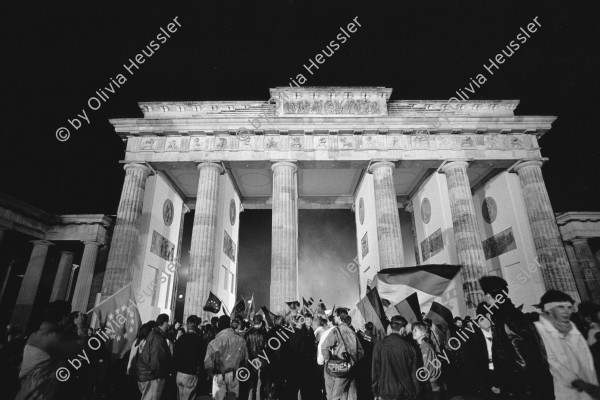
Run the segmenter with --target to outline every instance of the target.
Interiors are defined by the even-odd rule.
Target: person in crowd
[[[156,326],[151,330],[146,339],[145,343],[140,350],[136,365],[137,376],[139,389],[142,394],[141,400],[159,399],[164,389],[172,367],[172,356],[167,342],[166,333],[169,327],[169,316],[166,314],[159,314],[156,320]]]
[[[402,334],[407,325],[406,319],[398,315],[394,315],[391,319],[391,327],[390,334],[376,343],[373,350],[372,377],[372,390],[376,399],[393,399],[416,400],[421,390],[421,384],[417,377],[417,371],[423,364],[422,360],[416,349],[403,339]]]
[[[262,315],[254,315],[253,320],[253,327],[248,330],[244,336],[249,354],[248,359],[254,362],[253,368],[249,368],[250,372],[250,376],[248,380],[248,385],[247,394],[240,395],[240,399],[251,400],[266,399],[266,381],[267,361],[264,359],[265,355],[265,350],[267,343],[267,334]]]
[[[592,303],[588,307],[581,311],[581,304],[579,308],[581,315],[586,323],[587,327],[586,332],[581,332],[587,338],[587,342],[590,347],[596,343],[596,335],[600,330],[600,306]]]
[[[461,317],[457,316],[454,319],[454,324],[456,329],[461,329],[463,326],[463,319]]]
[[[6,333],[0,345],[0,378],[4,384],[4,391],[8,398],[14,398],[19,389],[19,367],[22,361],[23,352],[26,342],[26,338],[22,335],[21,331],[18,327],[8,324]]]
[[[176,373],[176,382],[177,386],[178,400],[195,400],[196,396],[200,377],[205,375],[202,367],[207,345],[203,342],[202,337],[198,331],[198,325],[201,319],[194,315],[190,315],[186,321],[187,332],[185,333],[176,341],[174,349],[174,361]]]
[[[549,290],[542,296],[539,306],[542,310],[539,320],[534,323],[541,337],[547,354],[550,370],[553,380],[554,393],[557,399],[579,399],[583,400],[592,399],[590,395],[584,392],[579,392],[577,388],[573,386],[573,382],[582,380],[585,384],[598,385],[598,381],[592,356],[584,337],[570,320],[574,310],[574,300],[566,293],[556,290]]]
[[[374,333],[374,324],[371,322],[367,322],[362,330],[360,330],[357,334],[359,341],[364,352],[364,357],[358,362],[356,367],[357,377],[357,391],[359,399],[372,400],[373,396],[371,388],[372,381],[371,379],[372,357],[374,345],[376,341],[376,337]]]
[[[429,378],[423,385],[426,400],[442,400],[441,369],[441,362],[437,358],[434,347],[431,343],[429,338],[430,336],[429,328],[424,322],[416,322],[412,324],[412,336],[419,346],[423,361],[423,366],[429,373]]]
[[[594,361],[594,365],[596,372],[597,377],[599,382],[600,382],[600,333],[599,331],[596,335],[595,339],[596,339],[595,343],[591,346],[590,347],[590,351],[592,355]]]
[[[325,360],[322,351],[322,347],[325,340],[335,326],[334,317],[333,315],[329,315],[326,319],[327,323],[322,332],[317,346],[317,363],[319,367],[319,385],[321,389],[321,399],[325,400],[327,396],[325,385],[325,372],[324,367]]]
[[[219,330],[219,317],[215,317],[217,316],[211,318],[210,324],[212,327],[215,333],[216,334]]]
[[[68,359],[75,356],[83,347],[83,343],[77,340],[69,329],[65,330],[71,311],[71,304],[65,301],[54,301],[45,308],[43,321],[38,330],[31,334],[24,348],[23,358],[19,375],[21,387],[15,399],[19,400],[32,399],[54,399],[57,391],[59,382],[56,377],[57,369],[66,367]],[[82,314],[78,314],[73,321],[78,330],[84,328]]]
[[[317,345],[320,341],[320,338],[322,334],[327,328],[327,319],[322,316],[317,316],[315,320],[317,327],[314,332],[315,337],[315,341]]]
[[[492,323],[492,315],[485,306],[486,304],[482,302],[477,307],[476,312],[479,317],[480,318],[476,321],[483,335],[485,340],[488,359],[487,378],[487,383],[489,381],[490,389],[494,394],[498,394],[500,392],[495,374],[492,346],[493,342]]]
[[[312,314],[303,315],[297,315],[296,320],[296,331],[291,335],[290,340],[291,349],[295,356],[296,361],[293,367],[295,371],[291,371],[292,374],[297,374],[299,378],[298,383],[301,396],[302,399],[318,399],[320,396],[320,390],[318,378],[319,370],[316,361],[316,353],[317,347],[315,340],[314,332],[312,328]],[[297,391],[294,398],[294,393],[290,393],[290,397],[297,400]]]
[[[182,327],[178,329],[176,334],[175,343],[186,333],[186,330]]]
[[[337,309],[335,319],[336,327],[328,334],[323,343],[321,351],[325,362],[325,383],[328,399],[338,399],[357,400],[356,378],[352,372],[347,377],[337,377],[330,375],[327,371],[327,363],[333,355],[339,359],[351,359],[355,366],[365,354],[355,333],[349,326],[351,324],[351,320],[347,313],[346,309]],[[344,353],[348,353],[346,358]]]
[[[532,320],[519,309],[515,307],[510,298],[507,281],[497,276],[483,276],[479,281],[484,294],[485,307],[492,316],[493,328],[492,326],[493,343],[492,347],[494,368],[502,396],[515,398],[543,400],[551,400],[555,398],[552,379],[543,342]]]
[[[218,328],[219,332],[216,336],[208,345],[206,355],[204,359],[204,369],[208,374],[213,376],[213,391],[212,395],[214,400],[233,399],[237,399],[239,395],[239,383],[236,372],[240,367],[245,365],[248,358],[248,352],[245,340],[240,335],[235,332],[235,328],[239,327],[240,321],[235,318],[233,322],[227,315],[223,315],[218,318]]]
[[[481,396],[484,394],[489,395],[491,390],[491,385],[488,372],[489,360],[486,344],[486,340],[480,329],[470,319],[464,318],[462,328],[457,330],[453,335],[457,341],[453,344],[460,343],[460,346],[454,350],[448,349],[449,352],[453,353],[453,363],[452,367],[455,369],[458,386],[458,393],[462,395]]]

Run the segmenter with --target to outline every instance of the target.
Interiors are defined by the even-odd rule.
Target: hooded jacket
[[[223,374],[236,371],[248,358],[248,353],[246,343],[242,336],[237,333],[231,328],[227,328],[218,333],[215,338],[208,345],[207,352],[204,361],[204,367],[207,373],[212,375],[219,374]]]

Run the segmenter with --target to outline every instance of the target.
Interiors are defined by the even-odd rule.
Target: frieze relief
[[[471,149],[488,150],[524,150],[537,151],[533,139],[527,134],[513,135],[474,135],[386,134],[346,135],[264,135],[192,136],[188,137],[176,136],[143,136],[139,138],[131,138],[132,143],[128,145],[128,152],[148,152],[227,151],[324,151],[399,150],[407,151],[412,150],[467,150]]]

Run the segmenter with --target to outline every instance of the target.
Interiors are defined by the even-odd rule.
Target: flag
[[[324,315],[325,315],[326,307],[322,300],[323,299],[320,299],[314,311],[314,314],[319,315],[319,314]]]
[[[300,302],[298,301],[289,301],[291,302],[286,302],[286,303],[289,307],[291,310],[295,310],[300,307]]]
[[[399,303],[413,293],[417,292],[420,303],[421,309],[427,309],[433,300],[441,296],[447,288],[460,269],[460,265],[444,265],[430,264],[413,267],[384,269],[378,272],[373,281],[373,286],[377,288],[378,292],[382,299],[388,300],[391,304],[395,304]]]
[[[215,313],[215,314],[219,312],[221,308],[221,304],[222,304],[221,300],[215,295],[211,291],[208,298],[207,302],[203,308],[204,311]]]
[[[265,319],[269,326],[272,327],[274,326],[273,320],[272,316],[273,317],[277,316],[271,312],[266,306],[261,307],[261,309],[264,314]]]
[[[377,338],[383,338],[386,334],[386,330],[389,323],[386,317],[384,309],[376,287],[368,292],[366,296],[358,302],[356,306],[358,310],[362,315],[364,321],[373,323]]]
[[[248,302],[247,317],[249,318],[253,318],[255,311],[254,294],[252,294],[252,296],[250,300]]]
[[[96,321],[103,329],[105,336],[111,337],[106,342],[110,352],[118,358],[122,358],[131,348],[141,324],[141,320],[134,293],[130,283],[123,288],[92,309],[88,314],[95,313],[97,317]]]
[[[238,300],[238,301],[234,306],[232,316],[235,317],[239,315],[237,314],[243,314],[246,310],[246,306],[245,301],[242,296],[242,299]]]
[[[434,301],[431,306],[430,310],[424,317],[432,320],[432,332],[438,341],[437,345],[441,347],[444,345],[449,337],[449,328],[453,323],[453,317],[452,313],[449,309],[438,303]]]
[[[418,296],[416,292],[409,296],[401,302],[395,305],[395,310],[402,316],[411,324],[418,321],[422,321],[422,316],[419,304]]]

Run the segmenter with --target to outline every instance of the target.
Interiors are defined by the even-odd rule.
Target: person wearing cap
[[[198,326],[201,320],[195,315],[190,315],[186,321],[187,332],[182,335],[175,343],[174,350],[174,360],[176,372],[176,379],[178,395],[178,399],[183,400],[191,400],[195,399],[200,377],[205,375],[201,364],[205,357],[207,345],[203,340],[198,330]]]
[[[493,340],[492,347],[494,368],[502,396],[510,398],[544,400],[555,400],[552,377],[549,368],[545,347],[539,334],[532,320],[513,304],[508,296],[509,292],[507,281],[497,276],[484,276],[478,281],[484,294],[485,309],[492,317],[493,326],[492,330]]]
[[[585,392],[580,392],[574,386],[574,382],[582,381],[587,384],[598,385],[596,373],[592,356],[585,339],[570,319],[574,311],[574,300],[566,293],[556,290],[549,290],[542,296],[539,306],[542,310],[539,320],[535,322],[535,326],[543,340],[554,384],[554,392],[557,399],[592,400],[591,396]],[[576,387],[581,385],[575,384]]]
[[[204,368],[209,375],[213,375],[213,388],[212,393],[213,399],[218,400],[233,398],[238,398],[239,392],[239,381],[236,375],[237,371],[240,367],[245,365],[248,358],[248,353],[245,340],[235,330],[239,325],[239,320],[231,321],[230,317],[223,315],[219,317],[218,324],[219,332],[213,340],[209,343],[204,361]]]
[[[400,399],[405,400],[416,400],[422,388],[421,383],[417,377],[417,370],[423,366],[423,362],[421,356],[414,347],[403,338],[401,333],[407,326],[407,320],[399,315],[394,315],[390,322],[391,331],[387,336],[376,343],[373,350],[372,375],[372,390],[376,400]]]

